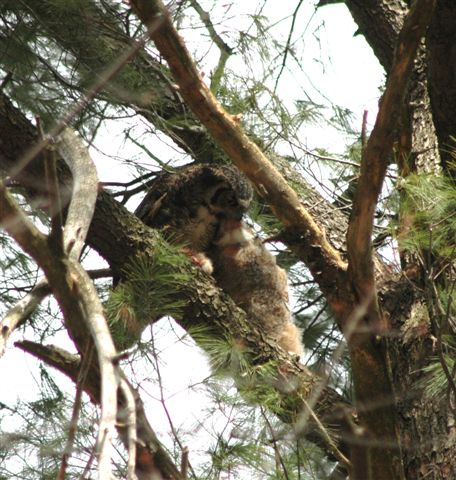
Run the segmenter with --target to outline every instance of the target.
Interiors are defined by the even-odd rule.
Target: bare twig
[[[280,78],[285,68],[289,52],[291,48],[291,39],[293,34],[296,21],[299,10],[302,6],[303,0],[299,0],[299,1],[292,15],[292,21],[289,32],[284,51],[284,54],[282,63],[281,68],[277,76],[274,86],[273,92],[275,93],[277,89]]]
[[[188,447],[184,447],[181,453],[181,473],[184,480],[187,480],[188,478],[189,456],[189,451]]]
[[[362,150],[363,152],[365,148],[367,143],[367,126],[368,110],[364,110],[363,115],[362,121],[361,136],[361,144]]]
[[[56,125],[49,133],[49,137],[38,142],[26,152],[9,173],[10,177],[15,178],[42,150],[48,146],[50,139],[56,137],[84,110],[97,95],[117,74],[124,66],[130,60],[143,48],[150,39],[151,31],[159,26],[160,19],[150,24],[150,29],[125,52],[119,56],[118,60],[109,66],[104,72],[100,74],[97,80],[84,97],[78,102],[74,106]]]
[[[2,225],[27,253],[31,255],[43,270],[52,288],[63,314],[70,333],[76,341],[77,347],[84,350],[89,340],[84,336],[77,338],[81,328],[81,318],[90,332],[96,347],[102,378],[101,411],[100,428],[98,440],[99,468],[99,478],[109,478],[111,470],[111,440],[113,431],[115,427],[118,375],[111,359],[117,354],[104,315],[104,311],[94,286],[90,279],[79,263],[55,254],[48,243],[46,237],[30,221],[1,183],[0,188],[0,221]]]
[[[191,5],[199,15],[207,30],[211,39],[217,46],[219,48],[220,54],[219,60],[212,74],[210,90],[216,95],[219,88],[221,79],[224,72],[225,66],[228,59],[233,53],[233,49],[229,46],[225,42],[216,31],[211,20],[208,12],[204,10],[196,0],[191,0]]]
[[[149,474],[148,478],[162,478],[168,480],[184,480],[174,463],[158,440],[145,415],[142,402],[139,396],[121,373],[122,382],[129,390],[133,397],[135,410],[136,423],[127,425],[127,429],[134,424],[136,429],[135,436],[130,433],[125,434],[125,418],[121,417],[116,425],[121,439],[127,449],[130,447],[129,438],[137,438],[137,450],[141,449],[141,453],[136,455],[136,468],[145,475]],[[18,348],[31,354],[64,374],[76,383],[80,370],[80,357],[55,346],[47,346],[28,341],[22,341],[15,344]],[[100,403],[101,388],[97,365],[91,362],[88,374],[82,386],[84,390],[90,397],[94,403]],[[118,396],[119,407],[117,411],[121,412],[128,408],[129,402],[123,395],[124,390],[122,387],[122,394]]]
[[[271,436],[271,440],[273,445],[274,450],[276,459],[276,463],[280,463],[283,475],[286,480],[290,479],[286,465],[285,465],[283,457],[280,451],[275,432],[269,420],[263,407],[261,407],[260,411],[263,418],[264,419]]]
[[[137,430],[137,424],[135,403],[135,399],[130,386],[125,379],[121,378],[120,383],[120,388],[125,399],[126,404],[122,412],[119,412],[118,417],[118,422],[121,415],[127,431],[127,449],[128,453],[127,472],[127,480],[137,480],[137,477],[135,473],[136,467],[136,460]]]
[[[67,441],[63,452],[61,466],[58,475],[57,480],[64,480],[68,461],[71,455],[76,434],[82,397],[83,387],[87,377],[88,370],[92,362],[93,345],[88,343],[86,355],[83,358],[81,368],[80,368],[76,384],[76,391],[71,420],[70,421]]]
[[[350,471],[351,463],[347,457],[340,451],[335,442],[331,437],[327,430],[306,400],[302,397],[302,401],[310,417],[313,421],[317,427],[322,437],[328,446],[335,457],[340,462]]]
[[[48,192],[49,211],[51,218],[51,231],[49,236],[51,241],[53,241],[54,247],[60,251],[63,251],[63,227],[62,204],[58,179],[57,177],[55,153],[52,144],[49,144],[44,150],[44,155],[45,173]],[[41,142],[44,142],[45,137],[39,116],[36,120],[37,122],[37,129],[39,133]]]
[[[2,320],[0,324],[0,358],[5,353],[7,341],[12,332],[26,320],[36,309],[42,301],[50,292],[48,284],[45,279],[41,279],[32,290],[32,291],[14,305]]]
[[[39,305],[51,292],[51,290],[46,279],[42,277],[29,293],[15,304],[7,313],[0,323],[0,358],[5,353],[6,345],[8,339],[14,330],[25,322],[36,309]],[[92,270],[86,271],[91,279],[97,279],[112,276],[112,272],[109,268]]]

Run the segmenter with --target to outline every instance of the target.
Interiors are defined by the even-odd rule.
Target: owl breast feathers
[[[300,338],[302,334],[292,321],[289,306],[287,275],[284,269],[280,268],[277,264],[274,256],[268,251],[259,238],[255,238],[252,231],[242,222],[234,220],[222,220],[214,245],[208,252],[214,267],[213,275],[220,287],[230,295],[238,306],[242,308],[261,330],[266,337],[276,342],[286,351],[299,356],[304,352]]]
[[[148,226],[164,229],[165,233],[169,233],[176,243],[184,243],[195,252],[203,252],[209,247],[216,233],[219,224],[222,219],[235,219],[240,220],[248,208],[252,199],[252,187],[244,175],[234,166],[202,165],[187,167],[180,172],[174,173],[163,172],[154,179],[146,196],[134,213]]]

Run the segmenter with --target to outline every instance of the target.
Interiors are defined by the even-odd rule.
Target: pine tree
[[[2,1],[0,55],[0,134],[1,312],[0,353],[9,348],[1,362],[9,361],[12,343],[35,358],[37,398],[1,402],[0,478],[87,478],[91,475],[167,479],[202,478],[411,478],[442,479],[456,476],[454,444],[455,360],[455,198],[453,57],[449,53],[455,33],[453,1],[345,0],[345,6],[316,1],[319,11],[330,17],[347,8],[387,74],[379,114],[371,132],[353,127],[351,114],[342,104],[325,106],[310,97],[284,100],[289,68],[301,79],[306,75],[297,28],[304,3],[299,1],[290,13],[288,34],[282,39],[265,5],[244,15],[241,4],[226,5],[192,0],[163,6],[160,1],[120,3],[107,0]],[[236,163],[257,189],[248,220],[288,272],[293,294],[293,314],[302,331],[306,352],[300,363],[267,339],[249,317],[175,246],[130,213],[158,170],[170,171],[190,162]],[[106,129],[121,135],[125,151],[104,161],[119,168],[121,179],[99,185],[83,144],[96,146]],[[170,388],[179,379],[189,398],[204,398],[204,408],[196,422],[176,424]],[[348,138],[345,154],[307,148],[303,139],[314,124]],[[160,428],[153,412],[160,405],[167,425]],[[108,264],[102,270],[97,252]],[[150,391],[159,401],[151,406]],[[323,167],[323,180],[315,175]]]

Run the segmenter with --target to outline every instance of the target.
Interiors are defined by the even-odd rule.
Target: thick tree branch
[[[7,342],[14,330],[25,322],[47,296],[51,294],[51,290],[46,279],[42,278],[37,283],[30,292],[21,299],[11,308],[0,322],[0,358],[5,353]],[[112,273],[110,269],[99,269],[86,272],[92,280],[106,277],[111,277]]]
[[[419,44],[428,24],[435,4],[435,0],[425,0],[415,3],[405,21],[399,37],[394,60],[373,131],[363,152],[360,173],[347,235],[347,246],[349,263],[348,272],[353,289],[360,303],[367,305],[366,314],[357,331],[349,340],[357,405],[362,423],[369,428],[365,442],[352,457],[355,479],[363,479],[367,465],[374,472],[388,472],[388,478],[402,478],[403,474],[400,458],[399,440],[396,426],[394,402],[394,393],[388,368],[387,355],[382,344],[374,340],[376,334],[386,335],[390,327],[385,320],[377,302],[377,289],[374,273],[374,257],[372,243],[372,234],[375,211],[389,162],[389,157],[395,137],[395,128],[400,115],[408,81]],[[383,448],[369,447],[369,433],[391,443]],[[369,406],[373,397],[385,404],[374,410]]]
[[[96,200],[98,183],[95,169],[91,160],[81,143],[71,131],[67,130],[62,133],[59,145],[72,172],[74,185],[68,220],[68,230],[65,226],[65,247],[75,247],[69,258],[62,251],[63,245],[55,245],[52,236],[46,237],[38,231],[23,213],[2,185],[0,189],[0,221],[4,227],[26,252],[32,256],[43,270],[60,305],[70,331],[77,322],[83,319],[90,331],[95,344],[102,378],[101,416],[97,446],[97,452],[99,460],[99,477],[104,478],[110,475],[111,469],[112,432],[115,424],[116,408],[116,392],[119,380],[113,360],[117,354],[104,315],[103,308],[91,280],[78,262],[79,257],[92,216]]]
[[[456,54],[454,45],[456,44],[456,24],[454,20],[456,13],[456,3],[452,0],[438,0],[434,15],[430,25],[427,44],[428,49],[427,54],[428,76],[429,90],[434,121],[439,141],[443,171],[456,179],[456,167],[454,161],[455,138],[456,132],[456,120],[454,112],[456,111],[456,84],[455,80],[456,62]]]
[[[96,347],[103,381],[102,385],[101,416],[97,452],[99,456],[99,478],[105,478],[111,474],[111,466],[112,432],[115,426],[117,378],[116,368],[113,362],[116,353],[104,315],[103,308],[93,285],[87,274],[82,268],[79,263],[63,256],[61,250],[54,251],[48,240],[28,219],[1,183],[0,188],[0,224],[38,264],[45,274],[62,311],[67,326],[74,339],[81,338],[78,334],[81,330],[81,318],[90,331]],[[83,346],[87,345],[88,338],[84,338]],[[76,342],[76,346],[81,350],[81,344]]]
[[[135,109],[138,113],[167,134],[198,161],[205,162],[217,161],[224,155],[206,132],[192,116],[182,101],[182,97],[173,90],[173,82],[169,79],[165,67],[145,52],[139,51],[137,57],[130,62],[104,93],[108,95],[111,102],[125,105]],[[28,2],[28,8],[36,17],[41,28],[46,29],[64,49],[71,52],[78,60],[76,67],[82,76],[87,71],[99,71],[105,69],[114,52],[126,47],[125,36],[116,21],[92,3],[87,4],[91,15],[75,12],[73,19],[74,29],[67,30],[59,20],[59,11],[54,11],[54,5],[45,2]],[[309,214],[316,218],[330,241],[332,246],[341,251],[345,249],[344,241],[347,225],[347,220],[344,214],[325,199],[303,180],[304,179],[290,168],[289,160],[274,155],[273,161],[284,177],[299,187],[300,201]],[[341,274],[338,264],[328,266],[328,262],[321,250],[319,243],[314,242],[300,231],[290,231],[286,237],[293,240],[291,245],[297,255],[308,265],[325,294],[332,300],[330,288],[336,283],[341,298],[347,298],[348,294],[343,289],[347,283]],[[128,79],[135,81],[134,91],[140,93],[125,97],[125,92],[132,91]],[[186,124],[175,123],[174,118],[186,117]],[[336,302],[332,306],[335,311],[340,310],[342,306]],[[308,248],[296,248],[306,242]],[[324,281],[325,277],[333,279],[329,283]],[[328,275],[323,275],[324,270],[328,268]],[[81,40],[75,43],[75,37]],[[51,10],[54,14],[48,15]]]
[[[160,52],[167,61],[171,71],[180,88],[180,93],[193,112],[220,146],[233,161],[249,178],[257,188],[259,193],[271,208],[287,229],[292,230],[312,246],[315,262],[310,264],[311,271],[317,281],[323,276],[329,275],[340,280],[341,289],[346,265],[340,255],[328,242],[325,234],[308,211],[303,206],[298,196],[285,180],[276,168],[265,156],[256,144],[252,142],[235,120],[223,109],[201,78],[183,41],[173,26],[169,15],[160,0],[153,1],[132,1],[133,6],[146,27],[156,23],[158,18],[162,19],[160,26],[151,32],[151,36]]]
[[[67,128],[59,135],[56,146],[61,156],[65,161],[69,167],[73,178],[73,186],[71,200],[68,207],[68,212],[66,218],[64,232],[64,251],[73,259],[78,260],[83,247],[85,243],[86,236],[93,216],[98,190],[98,178],[95,166],[86,148],[82,142],[71,129]]]
[[[400,118],[398,127],[396,160],[398,163],[400,175],[405,176],[412,172],[437,171],[440,159],[428,91],[426,56],[424,48],[420,47],[411,76],[404,109]],[[395,46],[407,12],[409,2],[402,0],[344,0],[358,26],[359,30],[364,36],[388,75],[391,69],[394,56]],[[440,86],[441,91],[445,91],[446,87]]]
[[[314,406],[315,411],[324,422],[329,422],[335,430],[342,433],[345,427],[344,413],[338,407],[346,404],[342,397],[331,389],[321,384],[319,378],[287,355],[263,336],[261,326],[247,322],[245,315],[228,296],[218,289],[211,278],[190,266],[188,273],[192,275],[192,282],[175,292],[176,298],[187,300],[187,305],[179,322],[187,329],[193,326],[207,325],[219,337],[229,339],[244,338],[247,349],[256,353],[255,363],[260,364],[271,362],[277,366],[278,390],[282,411],[281,418],[291,424],[304,406],[301,399],[313,398],[313,392],[317,389],[319,393]],[[98,196],[96,207],[88,235],[87,240],[110,264],[115,274],[121,275],[125,267],[136,256],[148,255],[153,258],[155,251],[155,232],[148,227],[105,192],[101,191]],[[10,105],[5,104],[6,112],[0,118],[14,142],[0,144],[0,169],[7,170],[19,152],[28,146],[26,142],[33,142],[35,137],[32,126],[20,113]],[[80,322],[76,325],[71,323],[70,334],[76,341],[79,351],[83,352],[89,337],[86,329]],[[35,159],[19,176],[29,183],[33,171],[35,182],[39,183],[43,173],[37,166],[39,159]],[[307,434],[313,441],[322,443],[311,427]],[[68,172],[60,169],[64,184],[69,183]],[[290,382],[297,387],[291,390],[287,389]],[[132,332],[132,338],[137,338],[138,332]],[[342,444],[341,448],[345,453],[348,448]],[[29,187],[31,193],[36,191]]]

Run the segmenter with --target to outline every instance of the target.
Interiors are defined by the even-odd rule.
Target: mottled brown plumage
[[[134,213],[148,225],[169,234],[172,241],[186,244],[194,261],[208,273],[212,273],[218,283],[262,330],[264,334],[287,351],[299,355],[303,352],[299,329],[292,323],[288,303],[288,289],[286,272],[276,264],[275,258],[262,243],[242,221],[252,199],[252,189],[247,179],[233,166],[194,165],[175,173],[162,173],[153,182],[148,193]]]
[[[284,350],[300,356],[303,352],[300,332],[292,321],[289,306],[287,275],[285,271],[277,265],[275,258],[266,248],[260,239],[255,237],[252,231],[242,222],[231,220],[223,220],[213,247],[209,250],[208,255],[212,260],[214,269],[213,274],[218,283],[248,315],[248,317],[255,320],[256,325],[260,326],[264,335],[279,344]]]
[[[219,223],[223,219],[235,219],[240,220],[249,207],[252,197],[252,188],[245,176],[235,166],[221,165],[207,165],[203,164],[190,166],[176,173],[163,172],[154,179],[146,196],[136,210],[136,215],[146,224],[155,228],[162,228],[165,232],[170,234],[175,242],[185,243],[193,252],[204,252],[210,245],[216,234]]]

